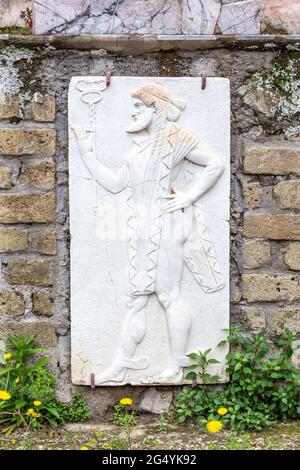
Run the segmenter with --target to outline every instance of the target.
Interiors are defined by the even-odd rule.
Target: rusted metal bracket
[[[105,73],[106,77],[106,85],[107,87],[110,86],[111,82],[111,72],[107,70],[106,71]]]
[[[96,386],[95,385],[95,374],[93,373],[91,373],[90,377],[91,385],[91,389],[94,390],[95,390]]]
[[[207,76],[205,72],[204,72],[202,73],[201,74],[201,89],[204,90],[206,88]]]

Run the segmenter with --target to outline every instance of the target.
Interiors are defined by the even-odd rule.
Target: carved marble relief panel
[[[227,348],[216,346],[225,336],[224,329],[229,327],[229,219],[230,109],[229,80],[221,78],[208,78],[205,90],[201,89],[199,78],[170,78],[112,77],[111,85],[107,88],[105,77],[73,77],[69,91],[69,159],[70,183],[72,365],[72,379],[75,384],[89,385],[93,373],[96,385],[119,385],[129,383],[134,385],[179,384],[184,382],[185,368],[189,363],[186,353],[212,348],[211,355],[221,362],[211,366],[211,373],[217,373],[225,382],[224,360]]]

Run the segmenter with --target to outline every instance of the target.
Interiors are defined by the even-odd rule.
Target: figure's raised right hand
[[[70,123],[69,127],[70,127],[76,136],[79,148],[82,155],[92,151],[92,132],[90,129],[86,129],[78,126],[72,123]]]

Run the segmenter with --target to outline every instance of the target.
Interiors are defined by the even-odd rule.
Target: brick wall
[[[41,97],[37,103],[35,95],[27,108],[30,112],[26,125],[22,124],[23,104],[21,97],[8,95],[2,101],[0,108],[0,117],[2,121],[0,131],[0,152],[2,156],[0,164],[0,249],[2,265],[1,275],[0,314],[2,320],[0,324],[0,334],[2,338],[12,333],[21,334],[37,333],[38,344],[47,347],[57,346],[57,339],[55,328],[45,319],[53,314],[53,256],[56,252],[55,207],[55,163],[54,158],[56,142],[56,132],[54,128],[55,113],[54,98],[49,96]],[[8,122],[14,119],[20,120],[19,126]]]
[[[113,55],[102,49],[89,51],[59,50],[46,47],[34,50],[8,48],[0,50],[0,86],[5,84],[5,92],[0,92],[0,241],[1,263],[0,290],[0,339],[12,333],[30,334],[36,332],[39,344],[49,347],[50,368],[57,378],[59,397],[69,399],[73,387],[70,381],[69,232],[68,206],[67,97],[69,81],[75,75],[101,75],[107,67],[116,75],[153,76],[199,76],[204,69],[209,76],[223,76],[230,79],[232,104],[231,263],[231,320],[233,324],[240,324],[250,333],[262,330],[269,336],[279,334],[285,326],[300,334],[300,209],[300,157],[299,130],[291,136],[286,131],[290,125],[289,117],[278,118],[263,105],[261,99],[248,100],[252,74],[269,73],[275,60],[279,62],[288,51],[215,49],[194,51],[174,51],[127,56]],[[148,387],[98,387],[94,393],[87,387],[78,387],[97,414],[101,415],[122,395],[130,393],[138,404]],[[298,114],[292,117],[293,127],[298,121]],[[298,51],[292,55],[300,60]],[[172,394],[176,390],[172,387],[168,393]]]

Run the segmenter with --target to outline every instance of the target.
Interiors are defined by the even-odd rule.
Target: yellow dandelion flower
[[[223,416],[228,413],[228,409],[225,407],[220,407],[217,411],[220,416]]]
[[[82,446],[81,445],[80,450],[88,450],[90,449],[86,446]]]
[[[31,413],[31,414],[33,418],[37,418],[41,416],[41,414],[36,412],[35,412]]]
[[[213,421],[209,421],[206,426],[208,431],[212,433],[214,433],[219,432],[222,428],[222,422],[217,420],[211,420]]]
[[[20,379],[18,376],[15,380],[15,382],[17,385],[20,381]]]
[[[10,353],[5,353],[4,355],[4,359],[7,360],[9,360],[12,356],[12,354]]]
[[[126,397],[121,399],[120,399],[119,403],[124,406],[128,406],[132,405],[133,401],[131,398]]]
[[[37,400],[36,400],[33,402],[36,407],[39,407],[41,405],[41,401]]]
[[[5,401],[10,399],[11,398],[11,394],[5,390],[0,390],[0,400],[1,400]]]
[[[34,413],[34,412],[33,408],[29,408],[27,411],[28,416],[29,415],[33,415]]]

